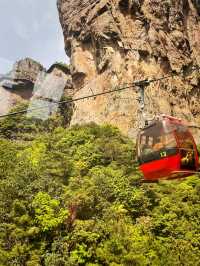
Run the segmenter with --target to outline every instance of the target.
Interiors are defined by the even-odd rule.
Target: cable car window
[[[164,120],[163,122],[164,132],[167,133],[171,133],[175,131],[176,129],[176,125],[173,123],[168,122],[170,121]]]
[[[138,150],[139,157],[139,161],[142,163],[149,162],[154,160],[158,160],[177,153],[177,149],[176,148],[177,146],[175,137],[173,133],[174,132],[166,133],[165,133],[163,125],[161,122],[158,122],[148,128],[144,129],[141,133],[140,138],[139,152]]]
[[[176,134],[178,139],[179,145],[180,148],[187,149],[194,149],[194,145],[192,137],[187,128],[187,127],[180,125],[177,126]]]
[[[179,144],[180,153],[181,159],[181,167],[182,169],[195,170],[195,154],[194,143],[192,137],[187,128],[187,127],[180,125],[177,127],[176,133]]]

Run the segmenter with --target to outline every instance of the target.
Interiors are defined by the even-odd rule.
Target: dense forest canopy
[[[181,181],[163,182],[156,184],[142,184],[135,160],[134,142],[121,134],[119,130],[108,125],[100,126],[93,124],[65,128],[63,121],[67,116],[60,110],[59,114],[45,122],[35,121],[22,115],[6,118],[0,122],[0,266],[19,266],[24,265],[31,266],[70,266],[85,265],[89,266],[108,265],[112,266],[123,265],[175,265],[196,266],[200,264],[200,179],[196,175]],[[24,108],[18,105],[17,109]]]

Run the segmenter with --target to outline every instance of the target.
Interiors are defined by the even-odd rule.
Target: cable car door
[[[191,170],[195,171],[197,169],[196,160],[196,146],[195,144],[192,136],[186,127],[182,125],[178,125],[180,126],[177,126],[176,135],[178,143],[181,160],[180,161],[180,166],[181,170]]]

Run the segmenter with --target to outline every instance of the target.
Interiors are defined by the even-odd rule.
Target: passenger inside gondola
[[[195,156],[194,145],[190,135],[189,136],[188,132],[185,127],[181,126],[179,126],[177,130],[177,135],[179,142],[180,151],[181,159],[181,167],[182,169],[195,170],[196,166],[195,165]]]

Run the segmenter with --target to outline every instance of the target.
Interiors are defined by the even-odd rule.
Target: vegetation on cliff
[[[199,265],[200,257],[200,181],[198,177],[191,177],[183,181],[165,182],[158,184],[140,184],[140,177],[134,160],[135,152],[133,143],[116,129],[107,125],[101,127],[94,124],[83,126],[76,126],[70,129],[64,128],[58,119],[48,121],[48,126],[34,122],[30,128],[30,120],[22,116],[1,120],[0,129],[1,136],[0,143],[0,265],[54,266],[69,265],[86,265],[90,266],[105,265]]]

